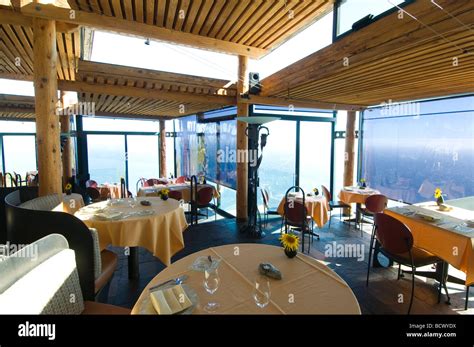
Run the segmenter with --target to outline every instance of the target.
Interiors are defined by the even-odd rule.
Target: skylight
[[[95,31],[91,60],[99,62],[165,71],[235,81],[237,74],[237,57],[230,55],[145,39],[136,38],[107,32]],[[249,61],[249,70],[253,72],[259,72],[261,79],[272,74],[310,54],[332,43],[332,13],[329,13],[313,24],[293,37],[262,59]]]
[[[6,79],[0,79],[0,94],[20,95],[27,96],[34,96],[34,89],[33,82],[27,81],[21,81]]]

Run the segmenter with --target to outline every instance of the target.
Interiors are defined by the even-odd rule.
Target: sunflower
[[[313,192],[316,196],[317,194],[318,196],[319,192],[318,188],[313,188]]]
[[[434,197],[437,199],[441,197],[442,196],[442,192],[440,188],[436,188],[435,190]]]
[[[67,185],[66,183],[65,190],[71,190],[72,188],[72,186],[69,182]]]
[[[299,239],[295,234],[287,233],[288,234],[283,234],[279,239],[284,248],[288,250],[294,251],[298,250],[299,243]]]

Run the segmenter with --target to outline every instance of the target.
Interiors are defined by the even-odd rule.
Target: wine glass
[[[212,295],[216,292],[219,286],[220,279],[218,273],[217,268],[214,269],[210,268],[205,270],[204,275],[204,287],[207,292]],[[204,307],[207,312],[214,312],[219,306],[220,305],[216,302],[212,302],[212,301],[207,303],[205,307]]]
[[[270,283],[267,277],[263,276],[259,276],[255,279],[255,283],[253,293],[253,297],[257,306],[261,308],[263,308],[267,306],[270,300],[271,293],[270,288]]]
[[[135,208],[136,207],[138,202],[136,198],[134,197],[129,200],[129,205],[131,208]]]

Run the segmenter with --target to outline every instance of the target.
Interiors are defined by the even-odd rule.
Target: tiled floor
[[[354,292],[360,304],[363,314],[406,314],[409,300],[411,285],[411,278],[409,274],[397,281],[397,268],[381,268],[371,269],[370,285],[366,288],[367,263],[370,237],[369,233],[370,227],[366,227],[362,238],[359,231],[351,230],[334,216],[330,230],[327,225],[323,229],[318,231],[321,236],[319,241],[315,239],[311,246],[310,255],[324,261],[346,281]],[[233,243],[261,243],[279,245],[278,241],[280,222],[279,218],[272,219],[266,230],[267,236],[259,240],[239,232],[239,227],[234,220],[219,220],[215,223],[212,217],[209,222],[190,227],[184,234],[185,248],[174,256],[172,261],[209,247]],[[111,248],[120,255],[118,268],[115,273],[110,285],[107,301],[112,304],[127,307],[132,307],[143,289],[152,278],[163,269],[164,265],[145,249],[140,248],[140,278],[136,280],[128,280],[127,260],[121,248]],[[443,296],[441,304],[437,304],[437,284],[434,280],[417,277],[412,314],[474,314],[474,289],[471,289],[470,310],[464,311],[465,287],[453,284],[448,284],[448,288],[451,298],[451,305],[445,305]],[[400,293],[405,297],[405,303],[399,303]],[[338,252],[343,246],[347,251],[343,254]],[[329,254],[330,249],[335,249],[336,254]],[[459,275],[456,269],[451,270]]]

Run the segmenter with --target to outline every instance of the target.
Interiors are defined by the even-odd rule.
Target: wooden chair
[[[366,198],[365,204],[365,208],[361,208],[360,212],[362,215],[361,219],[365,216],[373,217],[376,213],[383,213],[383,212],[387,206],[388,202],[388,198],[381,194],[374,194]],[[361,238],[363,236],[362,223],[363,222],[359,222],[359,226],[361,234]]]

